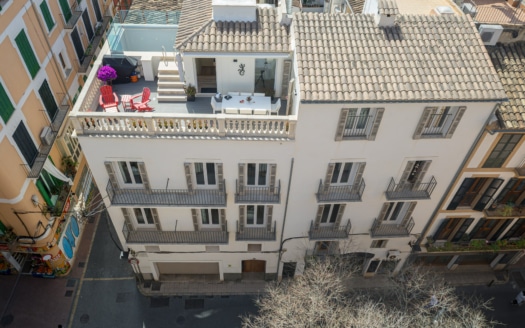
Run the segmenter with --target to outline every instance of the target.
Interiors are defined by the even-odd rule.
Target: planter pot
[[[195,95],[187,95],[187,101],[191,101],[191,102],[195,101],[195,97],[196,99]]]

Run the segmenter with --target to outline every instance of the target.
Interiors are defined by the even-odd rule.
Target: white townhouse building
[[[133,29],[125,24],[119,26],[119,40],[111,37],[103,50],[109,56],[129,56],[138,59],[142,77],[135,83],[112,85],[121,102],[116,109],[103,109],[99,104],[101,82],[92,73],[71,115],[77,135],[121,242],[129,252],[133,269],[147,280],[165,280],[201,277],[206,280],[270,279],[302,273],[305,257],[339,253],[361,260],[364,276],[400,269],[469,150],[499,103],[507,98],[471,18],[458,15],[400,15],[394,2],[380,1],[369,14],[288,13],[284,2],[277,6],[257,4],[253,1],[202,0],[183,3],[177,26],[174,51],[125,49]],[[134,111],[124,95],[139,94],[145,86],[151,90],[149,105],[154,111]],[[182,85],[196,87],[196,101],[185,101]],[[104,61],[101,55],[94,65],[98,68]]]

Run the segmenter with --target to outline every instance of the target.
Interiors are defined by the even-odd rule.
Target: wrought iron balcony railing
[[[82,15],[83,11],[83,9],[80,1],[74,0],[75,1],[70,1],[68,2],[72,2],[70,8],[69,6],[69,10],[64,10],[66,9],[62,7],[64,15],[60,14],[64,19],[64,28],[70,30],[72,30]]]
[[[253,227],[245,226],[241,228],[238,220],[237,223],[236,241],[276,241],[276,221],[274,221],[272,226],[270,230],[266,227]]]
[[[226,200],[227,196],[224,183],[217,189],[128,189],[115,188],[109,180],[106,190],[110,201],[112,205],[123,206],[136,206],[141,205],[164,206],[217,206],[222,207],[226,206]]]
[[[392,178],[387,189],[385,193],[388,200],[413,199],[429,199],[437,183],[434,177],[432,175],[430,182],[424,183],[417,183],[417,184],[405,182],[401,182],[396,184],[395,180]]]
[[[280,190],[281,188],[280,181],[279,179],[277,186],[273,187],[269,186],[261,186],[241,185],[237,180],[236,186],[235,203],[280,203]]]
[[[124,223],[122,231],[127,244],[133,244],[228,244],[228,239],[227,222],[225,222],[221,229],[213,230],[185,231],[169,231],[147,230],[129,230]]]
[[[375,238],[378,237],[405,237],[409,236],[415,224],[413,218],[411,218],[405,222],[398,224],[394,224],[379,220],[376,218],[371,229],[371,237]]]
[[[33,165],[25,164],[27,172],[29,178],[38,178],[43,167],[47,159],[55,141],[59,131],[67,115],[70,105],[67,95],[62,97],[61,103],[58,107],[54,116],[51,120],[49,127],[49,131],[44,137],[37,154],[32,164]]]
[[[350,232],[351,226],[351,222],[349,219],[345,225],[333,226],[321,226],[315,227],[314,221],[311,221],[311,224],[309,232],[309,240],[319,240],[342,239],[346,239]]]
[[[88,47],[80,64],[78,70],[79,73],[85,73],[87,72],[92,60],[95,58],[95,54],[97,50],[104,38],[104,34],[111,20],[111,16],[104,16],[101,27],[96,31],[95,36]]]
[[[316,196],[317,196],[317,201],[321,203],[324,202],[335,202],[339,201],[348,202],[354,202],[361,201],[363,192],[365,188],[365,184],[364,179],[360,179],[362,180],[352,185],[342,185],[336,186],[328,185],[324,185],[322,179],[320,182]]]

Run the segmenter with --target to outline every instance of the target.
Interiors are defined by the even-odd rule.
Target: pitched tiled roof
[[[372,14],[333,14],[299,13],[294,16],[294,25],[298,71],[302,101],[351,102],[366,102],[447,101],[496,100],[505,98],[505,93],[475,26],[470,18],[453,15],[432,16],[428,15],[397,15],[395,27],[381,28],[377,27]]]
[[[349,0],[348,3],[352,9],[353,13],[356,14],[360,14],[362,13],[365,1],[366,0]]]
[[[257,21],[252,23],[248,22],[216,22],[211,19],[211,13],[206,23],[202,23],[205,19],[198,16],[199,14],[204,16],[208,15],[208,11],[196,13],[194,17],[200,21],[198,22],[192,21],[191,27],[187,27],[183,30],[179,29],[176,41],[176,47],[181,50],[187,52],[236,52],[285,53],[289,52],[289,48],[290,39],[288,26],[280,24],[280,18],[277,14],[276,10],[272,8],[263,8],[257,7]],[[184,4],[183,9],[180,26],[182,27],[184,21],[191,18],[185,17],[186,13]],[[211,0],[201,0],[202,3],[209,2],[211,7]],[[192,1],[194,7],[196,1]]]
[[[378,4],[378,9],[380,14],[387,15],[395,15],[399,14],[399,11],[396,3],[395,0],[380,0]]]
[[[488,51],[508,97],[508,101],[502,103],[497,113],[505,128],[517,129],[525,129],[525,42],[518,43],[500,45],[492,47],[488,47]]]
[[[188,1],[183,1],[179,26],[177,33],[175,44],[176,48],[189,37],[198,31],[212,20],[212,0],[186,0]]]

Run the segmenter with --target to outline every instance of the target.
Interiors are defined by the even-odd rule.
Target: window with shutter
[[[20,122],[13,135],[13,138],[26,162],[29,167],[32,167],[35,160],[38,154],[38,151],[28,131],[23,122]]]
[[[410,219],[413,210],[417,202],[388,202],[383,205],[382,212],[380,216],[385,223],[394,223],[399,224],[403,223],[409,219]]]
[[[487,159],[483,165],[483,168],[498,168],[502,167],[506,160],[512,153],[521,139],[522,135],[518,134],[503,134],[491,152]]]
[[[117,161],[117,165],[120,172],[120,177],[124,185],[142,185],[143,183],[142,176],[139,167],[139,162],[131,161]]]
[[[26,66],[32,78],[34,78],[38,72],[40,68],[38,61],[24,30],[22,29],[20,33],[15,37],[15,41],[23,59]]]
[[[38,91],[38,92],[46,110],[51,121],[53,121],[58,110],[58,106],[55,100],[52,92],[46,79],[44,79],[44,80]]]
[[[441,107],[426,107],[424,110],[413,136],[413,139],[428,138],[451,138],[466,109],[464,106],[443,106]]]
[[[7,123],[13,113],[15,108],[12,103],[3,85],[3,84],[0,83],[0,118],[1,116],[5,124],[6,123]]]
[[[45,22],[49,32],[50,31],[53,29],[53,28],[55,24],[47,3],[47,0],[43,0],[41,4],[40,5],[41,12]]]
[[[364,140],[362,139],[374,140],[379,128],[380,123],[384,112],[384,108],[342,108],[337,127],[335,141],[344,140],[350,140],[355,139]]]
[[[200,209],[200,218],[201,228],[219,228],[221,223],[219,209]]]
[[[160,226],[158,219],[158,215],[156,209],[148,208],[132,208],[132,212],[135,220],[136,227],[139,229],[147,228],[148,229],[154,228],[158,230]]]
[[[68,2],[68,0],[59,0],[60,5],[62,12],[64,16],[64,19],[66,23],[71,19],[72,15],[70,6]]]

